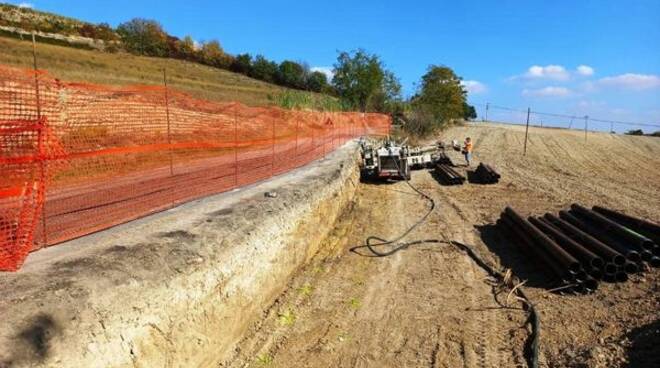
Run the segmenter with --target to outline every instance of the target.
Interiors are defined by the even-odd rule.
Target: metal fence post
[[[45,125],[41,118],[41,102],[39,81],[36,48],[36,41],[34,31],[32,34],[32,46],[33,68],[35,87],[35,98],[38,126],[38,131],[37,142],[39,154],[41,156],[39,160],[39,168],[42,192],[43,191],[41,200],[43,201],[41,211],[42,240],[45,247],[48,240],[47,236],[46,211],[46,181],[47,169],[44,155],[45,151],[44,143]]]
[[[299,119],[296,119],[296,123],[295,142],[295,162],[294,166],[297,166],[298,164],[299,157],[298,154],[298,148],[299,130]]]
[[[168,87],[166,69],[165,67],[163,70],[163,77],[165,92],[165,105],[166,111],[167,133],[168,153],[169,159],[170,175],[173,176],[173,159],[171,135],[171,131],[169,107],[169,100]]]
[[[271,156],[272,154],[271,163],[271,177],[274,176],[274,171],[275,151],[275,119],[273,119],[272,124],[272,145]]]
[[[238,138],[237,121],[238,103],[234,104],[234,140],[233,144],[234,146],[234,187],[238,187],[238,162],[237,158],[238,150]]]
[[[528,107],[527,113],[526,126],[525,134],[524,147],[524,151],[523,155],[526,155],[527,145],[528,136],[529,124],[531,108]]]

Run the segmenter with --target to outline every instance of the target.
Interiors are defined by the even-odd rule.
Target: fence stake
[[[273,118],[272,125],[272,150],[271,155],[272,153],[271,166],[271,177],[274,176],[274,170],[275,150],[275,121]]]
[[[234,187],[238,187],[238,162],[237,158],[238,144],[238,138],[237,121],[238,103],[234,104],[234,138]]]
[[[35,97],[38,126],[38,145],[39,155],[43,156],[44,152],[44,133],[45,125],[41,119],[41,109],[40,90],[38,74],[38,70],[36,50],[36,40],[34,32],[32,34],[32,45],[33,67],[35,86]],[[39,165],[41,184],[43,192],[43,203],[41,213],[42,239],[44,245],[47,245],[46,220],[46,178],[47,170],[43,157],[39,161]]]
[[[295,165],[297,168],[299,159],[298,154],[298,146],[299,128],[299,119],[296,119],[296,124],[295,143]]]
[[[525,136],[524,147],[524,151],[523,155],[526,155],[527,145],[528,136],[529,124],[531,108],[528,107],[527,114],[526,125]]]
[[[163,70],[163,78],[165,90],[165,105],[166,111],[167,131],[167,135],[168,151],[169,159],[170,175],[173,176],[173,155],[171,147],[172,142],[171,141],[171,128],[170,124],[169,103],[168,87],[166,69],[165,67]]]

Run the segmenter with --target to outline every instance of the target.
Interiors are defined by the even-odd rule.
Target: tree
[[[319,71],[314,71],[307,77],[306,86],[308,90],[321,93],[327,90],[329,86],[326,74]]]
[[[413,97],[412,102],[414,108],[425,111],[434,121],[429,123],[440,125],[454,119],[464,118],[466,112],[465,107],[467,93],[460,84],[461,78],[457,76],[451,68],[444,66],[440,66],[430,65],[426,73],[422,78],[420,89],[417,95]]]
[[[293,88],[298,89],[305,89],[305,70],[301,64],[292,61],[286,60],[279,65],[277,77],[277,82],[282,85]]]
[[[262,55],[257,55],[252,66],[252,73],[250,76],[257,79],[271,83],[275,82],[276,80],[279,68],[277,63],[268,60]]]
[[[474,106],[470,105],[466,102],[464,102],[463,105],[464,109],[463,118],[465,120],[472,120],[477,118],[476,108],[475,110]]]
[[[250,75],[252,67],[252,56],[248,53],[240,54],[235,57],[234,61],[231,66],[232,71],[246,75]]]
[[[208,65],[226,69],[230,67],[231,62],[230,57],[225,53],[217,40],[211,40],[211,41],[203,43],[199,52],[199,56],[202,62]]]
[[[195,60],[195,55],[196,47],[195,42],[192,37],[188,35],[183,38],[179,43],[179,54],[181,58],[188,60]]]
[[[165,57],[168,50],[167,39],[167,35],[160,24],[157,21],[138,18],[135,18],[127,22],[120,24],[117,30],[127,51],[143,55]]]
[[[334,66],[334,76],[332,82],[340,97],[349,107],[363,111],[384,111],[387,101],[400,92],[400,86],[393,74],[387,72],[377,55],[371,55],[361,49],[350,53],[341,51]]]
[[[635,130],[630,130],[625,133],[627,135],[633,135],[640,136],[644,135],[644,134],[643,130],[639,129],[633,129]]]

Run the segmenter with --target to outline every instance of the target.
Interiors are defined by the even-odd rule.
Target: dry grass
[[[179,60],[136,56],[124,53],[113,54],[45,44],[37,44],[37,51],[39,68],[46,70],[57,78],[66,81],[119,85],[140,84],[158,85],[163,83],[162,69],[167,68],[169,82],[171,86],[199,98],[218,101],[238,101],[252,106],[277,104],[275,96],[288,89],[259,81],[236,73]],[[30,42],[0,36],[0,63],[13,66],[32,68],[32,46]]]

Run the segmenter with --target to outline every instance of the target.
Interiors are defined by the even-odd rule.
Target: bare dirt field
[[[429,204],[402,182],[387,184],[361,184],[353,204],[347,209],[313,263],[298,272],[288,287],[221,366],[232,367],[526,367],[525,343],[530,331],[525,322],[527,315],[519,302],[507,298],[508,290],[501,290],[487,273],[457,248],[441,243],[422,243],[402,247],[386,257],[375,257],[367,248],[358,248],[370,234],[391,239],[422,216]],[[651,270],[618,284],[604,283],[591,295],[563,295],[548,291],[546,275],[493,225],[507,204],[527,215],[555,212],[577,202],[590,206],[597,204],[656,221],[660,218],[660,139],[589,133],[586,144],[583,132],[553,129],[531,129],[527,156],[521,156],[525,127],[477,124],[449,129],[439,139],[461,139],[470,135],[475,142],[475,160],[493,164],[503,176],[496,185],[443,186],[426,170],[413,172],[412,183],[432,197],[438,206],[426,222],[409,235],[405,241],[447,238],[471,245],[485,260],[500,270],[509,269],[525,283],[524,289],[539,311],[541,323],[540,361],[542,367],[660,367],[659,270]],[[463,163],[457,153],[453,161]]]

